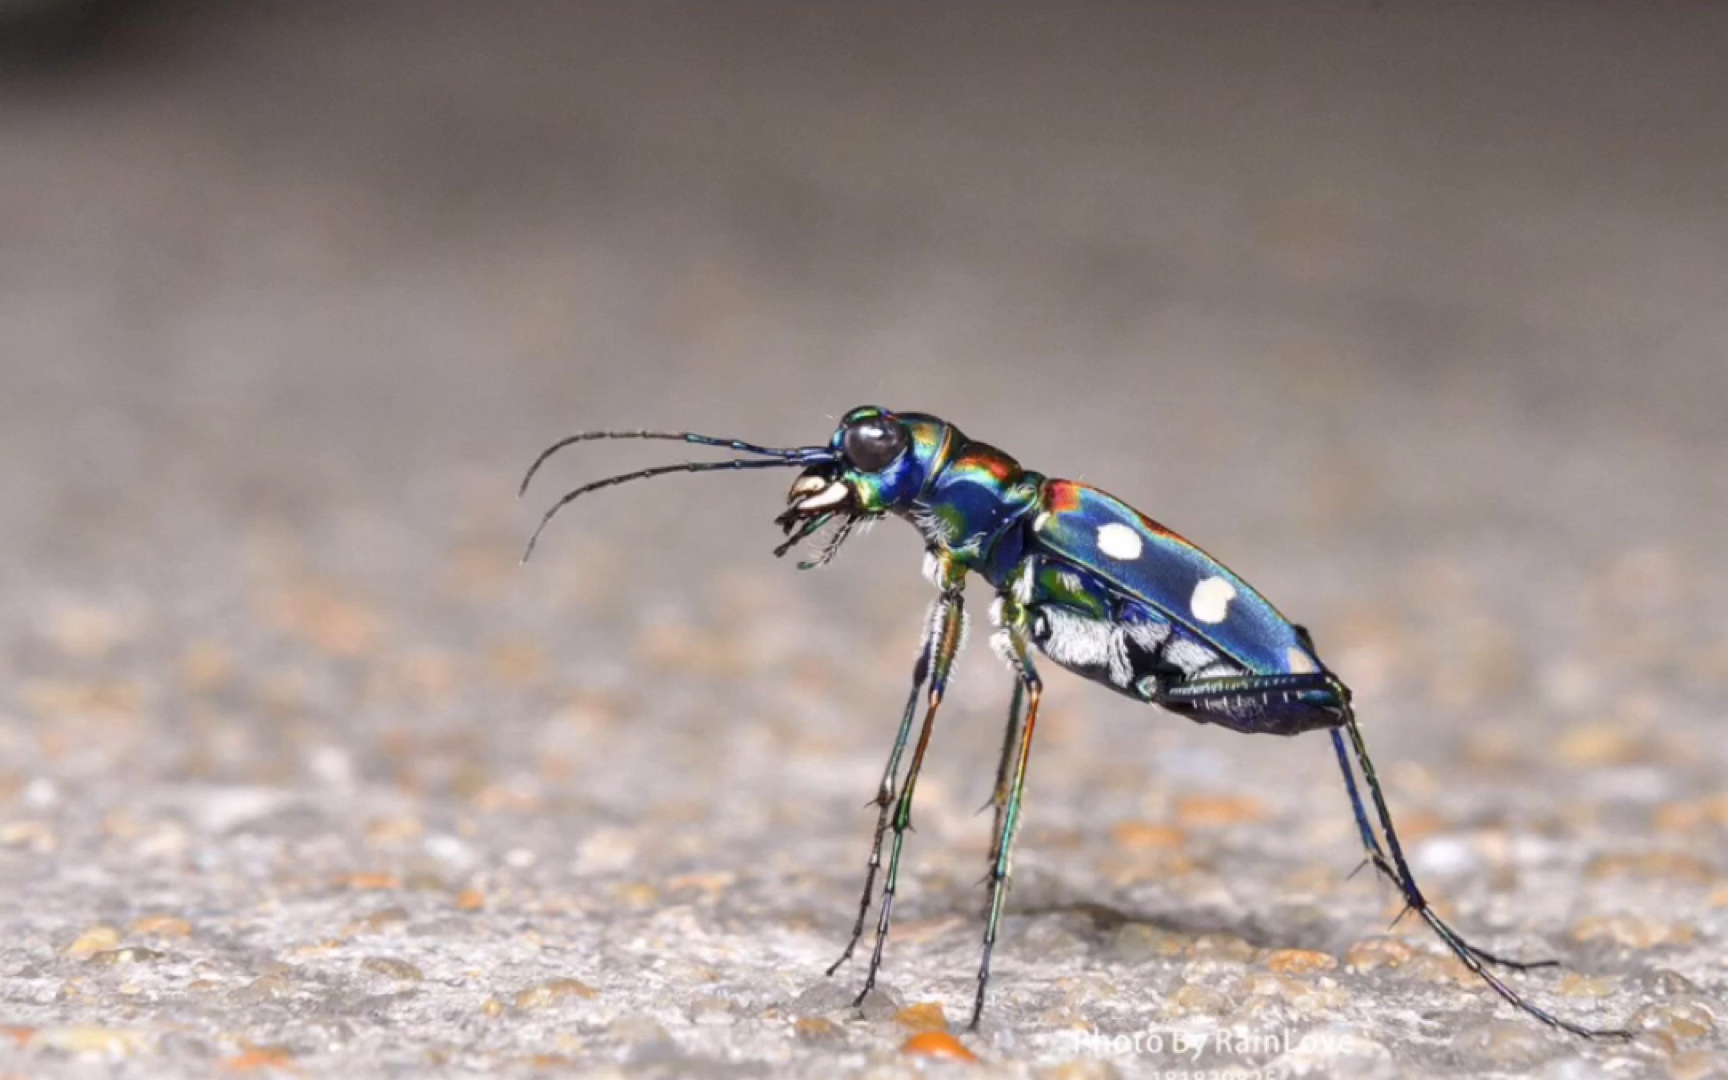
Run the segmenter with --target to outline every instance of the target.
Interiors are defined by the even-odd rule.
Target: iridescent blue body
[[[847,412],[826,446],[777,448],[693,433],[589,432],[567,438],[545,451],[530,469],[523,488],[550,454],[571,442],[617,438],[670,439],[752,455],[746,459],[680,463],[607,478],[570,491],[544,515],[527,550],[560,508],[589,491],[662,474],[804,466],[777,521],[787,536],[777,556],[832,524],[835,530],[807,568],[828,563],[857,523],[891,514],[911,522],[926,542],[925,575],[938,590],[914,670],[912,686],[876,797],[879,813],[863,893],[851,939],[829,975],[850,957],[863,935],[879,872],[884,873],[874,947],[859,1004],[871,992],[883,958],[918,776],[964,629],[964,579],[976,572],[995,590],[992,644],[1017,679],[992,800],[996,815],[987,881],[990,891],[972,1026],[982,1014],[1020,816],[1031,744],[1043,687],[1032,652],[1130,698],[1241,732],[1292,735],[1316,729],[1329,730],[1368,864],[1390,882],[1455,955],[1508,1003],[1552,1026],[1585,1036],[1628,1037],[1623,1030],[1588,1028],[1556,1017],[1525,1000],[1487,967],[1522,969],[1543,965],[1507,960],[1468,943],[1432,910],[1410,872],[1354,714],[1348,687],[1322,663],[1307,630],[1291,622],[1244,580],[1191,543],[1102,490],[1025,469],[1006,452],[969,438],[941,418],[868,406]],[[923,717],[909,767],[900,770],[922,699]],[[884,869],[884,840],[893,831]]]
[[[930,415],[893,414],[911,435],[908,450],[879,483],[863,483],[863,503],[906,519],[921,533],[931,551],[978,575],[1030,616],[1031,642],[1052,661],[1123,694],[1240,731],[1290,734],[1339,724],[1340,689],[1319,676],[1324,669],[1307,634],[1238,576],[1192,543],[1100,489],[1026,470],[1013,457],[988,444],[971,440],[951,424]],[[1256,692],[1219,696],[1207,703],[1189,702],[1170,692],[1198,680],[1236,680],[1257,678]],[[1267,695],[1267,678],[1290,676],[1290,693]],[[867,407],[847,414],[852,424],[884,413]]]

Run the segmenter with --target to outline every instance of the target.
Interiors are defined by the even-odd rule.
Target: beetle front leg
[[[865,881],[854,927],[843,953],[825,972],[830,977],[851,958],[863,934],[874,893],[876,879],[880,868],[883,842],[891,819],[901,759],[908,741],[920,694],[928,675],[934,642],[931,635],[936,624],[936,614],[934,610],[926,621],[925,635],[914,671],[911,689],[904,707],[902,718],[878,791],[873,801],[879,809]]]
[[[963,582],[965,570],[947,556],[938,555],[931,576],[942,591],[933,611],[927,646],[929,684],[923,722],[910,765],[894,806],[891,822],[893,837],[880,904],[876,939],[864,985],[853,1004],[860,1007],[875,985],[889,931],[905,835],[911,824],[911,811],[916,785],[933,730],[935,718],[964,634]],[[877,848],[872,857],[871,878],[879,861],[880,832]],[[896,744],[896,756],[904,742]]]

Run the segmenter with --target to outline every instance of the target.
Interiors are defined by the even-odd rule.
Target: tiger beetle
[[[975,1031],[982,1014],[1020,819],[1029,756],[1043,685],[1033,660],[1033,648],[1059,666],[1133,699],[1233,731],[1289,736],[1322,728],[1330,733],[1366,858],[1463,964],[1506,1002],[1549,1026],[1586,1037],[1631,1038],[1626,1030],[1592,1028],[1564,1020],[1531,1003],[1489,969],[1523,970],[1555,964],[1510,960],[1469,943],[1433,910],[1410,871],[1343,682],[1321,661],[1308,630],[1289,621],[1245,581],[1193,544],[1098,488],[1025,470],[1015,459],[934,416],[866,406],[847,412],[826,446],[778,448],[687,432],[589,431],[562,439],[539,455],[522,481],[521,493],[550,455],[576,442],[617,439],[673,440],[752,456],[665,465],[593,481],[565,494],[543,515],[522,556],[526,563],[545,527],[561,509],[588,492],[665,474],[803,466],[776,521],[786,539],[774,551],[780,557],[830,524],[836,526],[804,570],[828,563],[855,528],[891,513],[912,523],[926,543],[924,575],[939,592],[930,611],[904,711],[874,802],[879,809],[858,915],[846,947],[828,975],[851,958],[865,931],[888,832],[892,832],[868,972],[855,1004],[861,1004],[875,985],[887,939],[917,779],[964,632],[963,587],[967,572],[977,572],[994,589],[992,646],[1016,678],[991,805],[995,811],[982,956],[970,1024]],[[922,693],[924,714],[908,770],[899,775]],[[1384,842],[1377,835],[1358,784],[1357,765]]]

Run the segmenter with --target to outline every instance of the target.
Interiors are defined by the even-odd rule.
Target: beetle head
[[[789,489],[787,507],[776,520],[790,539],[777,554],[836,519],[841,524],[812,566],[828,562],[853,526],[908,507],[922,488],[943,441],[940,422],[924,416],[900,416],[876,405],[855,408],[844,416],[827,445],[831,458],[805,470]]]

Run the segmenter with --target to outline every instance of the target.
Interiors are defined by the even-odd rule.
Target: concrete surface
[[[1728,501],[1727,9],[1701,4],[964,7],[477,5],[422,3],[143,6],[72,50],[6,59],[0,135],[0,1075],[1015,1075],[1724,1076],[1728,930],[1728,584],[1721,570]],[[1052,671],[992,1005],[968,1066],[904,1051],[919,1027],[963,1021],[976,959],[988,792],[1008,682],[984,648],[964,656],[924,776],[881,1000],[853,1013],[858,967],[824,979],[852,918],[880,775],[927,598],[912,532],[888,524],[812,575],[768,557],[787,475],[675,478],[606,493],[560,521],[526,570],[514,560],[534,516],[565,484],[677,457],[674,447],[600,446],[561,459],[522,506],[513,483],[542,444],[583,426],[668,424],[791,444],[823,439],[843,410],[866,401],[938,412],[1048,472],[1098,482],[1208,546],[1309,626],[1357,697],[1419,873],[1459,926],[1484,944],[1565,964],[1513,979],[1532,999],[1585,1022],[1636,1026],[1631,1046],[1559,1037],[1501,1007],[1363,875],[1326,739],[1254,739],[1198,728]]]

